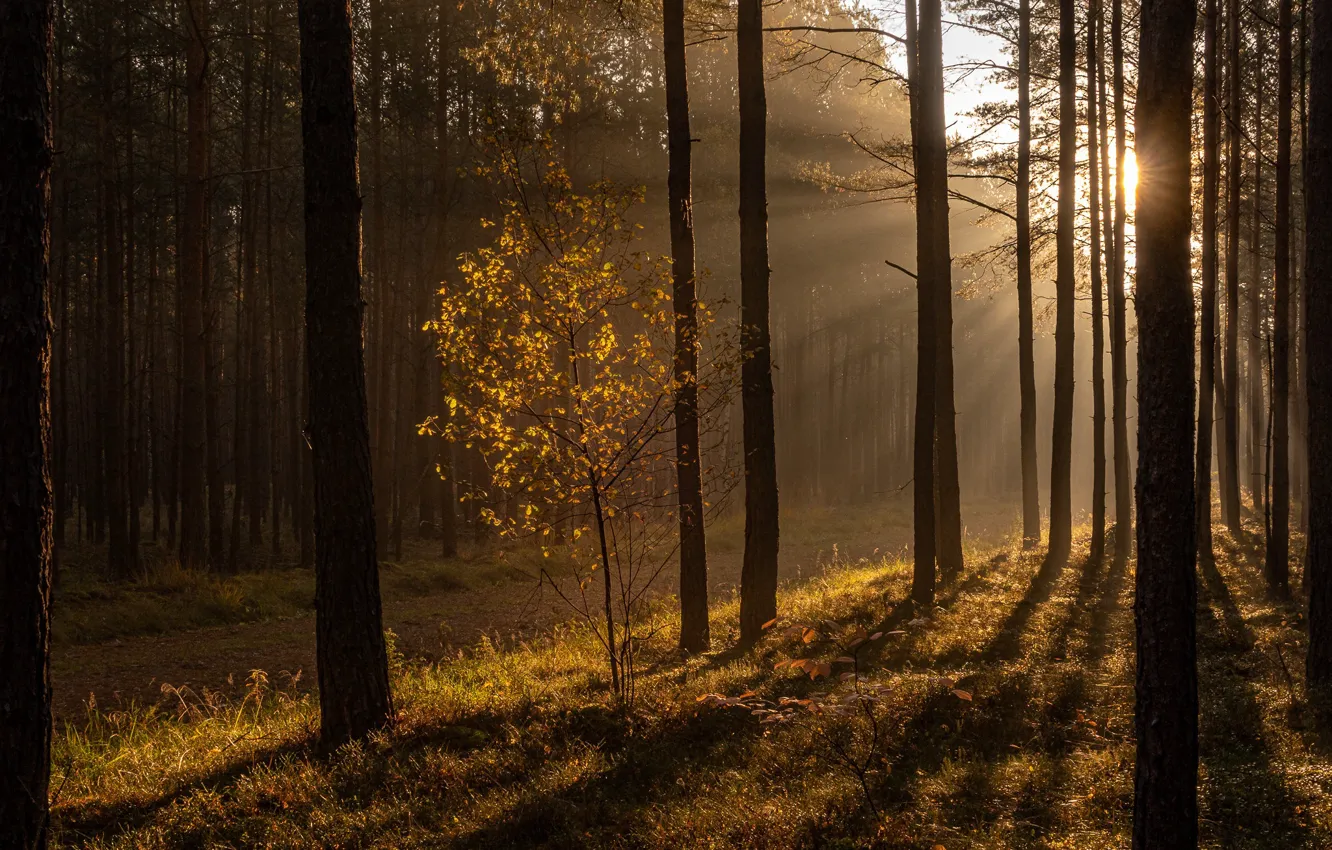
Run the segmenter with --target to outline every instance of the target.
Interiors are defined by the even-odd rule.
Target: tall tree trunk
[[[1194,318],[1190,257],[1191,210],[1190,151],[1196,6],[1194,0],[1147,0],[1142,4],[1136,139],[1139,162],[1136,305],[1139,333],[1139,406],[1138,531],[1135,614],[1137,658],[1135,725],[1137,740],[1133,842],[1134,850],[1184,850],[1197,846],[1198,712],[1195,621],[1196,591],[1195,573],[1196,537],[1193,458]]]
[[[1127,392],[1127,315],[1125,286],[1126,256],[1127,190],[1125,177],[1127,126],[1124,91],[1123,0],[1109,0],[1112,4],[1111,28],[1116,160],[1113,267],[1109,297],[1111,342],[1112,419],[1116,505],[1116,559],[1122,562],[1131,553],[1133,488],[1128,437]]]
[[[769,308],[769,281],[766,184],[766,107],[762,7],[761,0],[738,0],[737,43],[740,126],[740,210],[741,298],[742,394],[746,513],[745,547],[741,581],[740,641],[743,646],[751,646],[761,637],[764,625],[776,617],[779,532]]]
[[[49,309],[50,170],[52,161],[51,82],[55,5],[51,0],[8,0],[0,4],[0,146],[6,161],[0,172],[0,485],[5,497],[0,499],[0,761],[0,847],[44,849],[47,845],[51,731],[49,652],[49,624],[52,561],[52,491],[49,476],[51,327]]]
[[[1255,97],[1255,112],[1253,137],[1255,148],[1250,243],[1251,277],[1245,295],[1248,318],[1248,332],[1245,338],[1246,358],[1248,427],[1246,444],[1247,478],[1254,512],[1261,516],[1265,515],[1266,473],[1264,429],[1264,373],[1263,362],[1264,334],[1262,302],[1260,294],[1264,281],[1262,246],[1264,131],[1263,98]],[[1260,25],[1257,29],[1257,48],[1253,55],[1255,92],[1261,91],[1266,84],[1264,65],[1266,54],[1266,32]]]
[[[329,749],[392,722],[392,709],[381,611],[362,340],[361,249],[351,8],[347,0],[299,0],[306,241],[306,343],[309,386],[309,436],[313,451],[315,502],[317,658],[321,715],[321,743]]]
[[[375,472],[374,480],[378,558],[386,557],[390,538],[392,471],[389,459],[393,439],[391,394],[392,390],[393,338],[391,327],[392,300],[385,247],[385,195],[386,183],[383,162],[383,120],[384,38],[386,27],[383,0],[369,0],[369,55],[370,163],[372,178],[370,229],[370,298],[373,309],[373,328],[370,364],[370,391],[372,423],[371,443]]]
[[[1310,471],[1307,570],[1309,574],[1309,641],[1306,662],[1307,688],[1325,705],[1332,683],[1332,335],[1325,332],[1332,324],[1332,205],[1315,202],[1306,204],[1304,274],[1307,308],[1304,314],[1306,344],[1309,460]],[[1310,41],[1307,142],[1304,155],[1306,199],[1332,198],[1332,0],[1310,0]]]
[[[1073,0],[1060,0],[1059,47],[1059,172],[1058,183],[1055,360],[1054,405],[1051,461],[1049,563],[1062,567],[1070,555],[1072,523],[1071,470],[1074,383],[1074,336],[1076,288],[1075,242],[1077,126],[1076,98],[1077,82],[1076,5]]]
[[[1220,476],[1222,518],[1232,535],[1238,535],[1240,528],[1238,450],[1238,410],[1239,248],[1242,122],[1242,77],[1239,64],[1241,35],[1239,0],[1228,0],[1228,46],[1227,53],[1228,79],[1227,230],[1225,284],[1224,389],[1225,396],[1224,437],[1220,462],[1224,472]]]
[[[181,343],[181,391],[178,451],[180,503],[180,561],[187,568],[203,568],[207,562],[205,461],[206,463],[204,281],[207,260],[205,238],[208,170],[209,166],[209,88],[206,29],[208,0],[186,0],[182,5],[183,25],[187,35],[186,70],[187,125],[186,186],[182,223],[180,273]]]
[[[1020,434],[1023,505],[1023,546],[1028,549],[1039,544],[1041,533],[1037,449],[1033,298],[1032,289],[1030,189],[1031,137],[1030,67],[1031,63],[1031,0],[1019,0],[1018,91],[1019,124],[1016,197],[1017,283],[1019,334]]]
[[[438,269],[439,285],[446,286],[451,272],[455,271],[450,229],[451,189],[453,182],[449,128],[449,68],[450,8],[453,0],[439,0],[437,11],[439,31],[436,110],[436,130],[439,165],[438,187],[439,195]],[[457,492],[455,488],[456,468],[453,444],[447,439],[432,440],[438,467],[438,485],[440,552],[444,558],[457,556],[458,528]],[[431,347],[431,361],[434,365],[429,374],[436,392],[442,387],[443,370],[448,367],[437,357],[432,340]],[[441,415],[450,416],[450,411],[446,408]]]
[[[101,428],[106,473],[105,480],[108,551],[108,576],[116,580],[125,580],[131,575],[128,523],[129,474],[126,464],[125,353],[125,283],[119,211],[119,186],[111,117],[113,61],[108,57],[104,71],[102,94],[105,112],[99,116],[102,131],[100,168],[102,173],[101,185],[105,233],[103,263],[105,274],[105,333],[101,355],[104,379],[103,406],[97,413]]]
[[[1288,593],[1289,573],[1289,518],[1290,502],[1289,457],[1290,315],[1290,246],[1291,211],[1292,75],[1291,37],[1293,26],[1292,0],[1279,0],[1278,27],[1278,129],[1276,175],[1275,244],[1275,273],[1272,387],[1272,476],[1271,531],[1267,543],[1266,571],[1269,587],[1281,595]]]
[[[936,581],[936,520],[934,451],[936,407],[936,336],[938,325],[935,315],[938,302],[931,287],[932,281],[927,269],[933,262],[930,233],[933,219],[929,212],[927,198],[932,198],[918,180],[916,205],[917,291],[917,376],[914,421],[913,541],[914,557],[911,597],[918,610],[927,611],[933,605]],[[927,156],[921,118],[922,90],[919,29],[916,16],[916,0],[906,0],[906,18],[911,132],[914,167],[918,175],[926,174],[925,160]]]
[[[708,595],[697,398],[698,349],[694,235],[691,193],[691,145],[686,52],[684,0],[663,0],[664,52],[668,134],[668,193],[675,323],[674,377],[678,385],[675,409],[676,466],[679,510],[680,557],[681,648],[688,653],[706,651],[709,646]]]
[[[1106,419],[1105,405],[1103,303],[1104,281],[1102,276],[1100,150],[1096,82],[1099,75],[1099,48],[1096,35],[1100,12],[1100,0],[1092,0],[1089,8],[1087,28],[1087,99],[1089,202],[1091,255],[1093,434],[1093,453],[1092,518],[1090,556],[1092,563],[1099,563],[1104,556],[1106,469],[1105,433]]]
[[[1204,33],[1203,194],[1202,200],[1200,344],[1199,389],[1195,465],[1195,482],[1198,553],[1200,559],[1210,563],[1212,556],[1211,511],[1211,466],[1215,377],[1217,258],[1217,206],[1219,186],[1219,114],[1217,60],[1217,0],[1206,0]]]

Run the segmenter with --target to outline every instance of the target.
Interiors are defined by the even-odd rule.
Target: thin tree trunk
[[[668,135],[668,193],[675,323],[674,377],[678,385],[675,408],[676,465],[679,513],[680,557],[681,650],[692,653],[705,651],[709,648],[708,595],[697,396],[698,349],[694,235],[691,192],[691,145],[685,32],[685,0],[663,0],[663,17]]]
[[[1263,97],[1256,97],[1253,140],[1255,145],[1254,182],[1250,238],[1251,277],[1245,293],[1248,313],[1248,333],[1245,337],[1247,385],[1247,476],[1253,510],[1260,516],[1266,515],[1266,465],[1264,459],[1264,360],[1262,352],[1264,335],[1262,301],[1259,293],[1264,284],[1262,246],[1264,130]],[[1257,48],[1253,57],[1255,92],[1266,86],[1264,66],[1266,55],[1266,32],[1260,25],[1257,29]]]
[[[1131,535],[1133,491],[1127,423],[1127,314],[1125,284],[1126,256],[1127,189],[1125,177],[1127,125],[1124,95],[1123,0],[1109,0],[1112,4],[1111,29],[1115,125],[1116,168],[1113,265],[1110,282],[1110,306],[1112,405],[1112,420],[1116,509],[1116,559],[1122,562],[1131,553],[1132,541]]]
[[[1019,124],[1016,197],[1017,281],[1019,337],[1020,431],[1023,507],[1023,547],[1031,548],[1039,544],[1041,532],[1037,446],[1031,246],[1030,186],[1031,136],[1030,68],[1031,62],[1031,0],[1019,0],[1018,93]]]
[[[1060,0],[1059,47],[1059,174],[1058,178],[1055,367],[1051,468],[1049,564],[1063,566],[1070,555],[1072,525],[1071,470],[1074,382],[1074,336],[1076,288],[1075,241],[1077,129],[1076,96],[1077,81],[1076,6],[1073,0]]]
[[[1190,145],[1196,6],[1194,0],[1147,0],[1142,5],[1136,140],[1139,161],[1136,304],[1139,331],[1138,412],[1139,431],[1138,512],[1135,619],[1137,656],[1135,727],[1137,739],[1133,841],[1134,850],[1186,850],[1197,846],[1198,707],[1196,657],[1196,536],[1193,457],[1194,317],[1190,257]]]
[[[1104,281],[1102,274],[1100,152],[1096,81],[1098,77],[1099,48],[1096,36],[1100,12],[1100,0],[1092,0],[1089,8],[1087,30],[1087,101],[1089,200],[1091,257],[1093,436],[1092,524],[1091,529],[1090,558],[1092,563],[1099,563],[1104,556],[1106,469],[1105,433],[1106,419],[1104,365],[1103,293]]]
[[[52,160],[51,82],[55,5],[51,0],[14,0],[0,4],[0,146],[6,161],[0,169],[0,346],[0,478],[5,496],[0,499],[0,755],[0,847],[45,849],[47,842],[51,731],[49,639],[52,545],[52,492],[49,474],[50,440],[50,363],[52,332],[48,305],[50,228],[50,171]]]
[[[936,581],[935,559],[936,554],[935,472],[934,451],[936,407],[936,313],[938,301],[934,296],[928,269],[932,264],[930,231],[932,220],[927,207],[927,194],[918,180],[916,210],[917,286],[917,374],[914,425],[913,539],[914,557],[911,597],[918,610],[927,611],[933,605]],[[919,36],[916,14],[916,0],[906,0],[906,19],[911,132],[914,167],[918,175],[924,175],[925,145],[921,118],[922,90]]]
[[[185,0],[181,7],[187,39],[186,60],[187,138],[185,193],[181,240],[182,252],[179,281],[181,309],[181,392],[178,449],[180,504],[180,561],[187,568],[202,568],[207,564],[205,468],[206,457],[204,280],[207,257],[205,240],[208,168],[209,164],[209,89],[206,28],[208,0]]]
[[[1239,249],[1242,118],[1242,79],[1239,67],[1240,45],[1240,0],[1228,0],[1228,48],[1227,52],[1228,82],[1227,231],[1225,285],[1224,387],[1225,397],[1224,437],[1221,465],[1224,471],[1220,479],[1222,518],[1233,536],[1239,534],[1238,409]]]
[[[1201,256],[1200,368],[1195,465],[1195,479],[1198,555],[1204,563],[1212,561],[1211,506],[1211,465],[1215,376],[1217,259],[1217,206],[1219,186],[1219,113],[1217,67],[1217,0],[1206,0],[1204,35],[1204,73],[1202,239]]]
[[[743,646],[752,646],[762,636],[763,626],[776,617],[779,533],[769,309],[769,281],[766,184],[766,109],[762,7],[761,0],[738,0],[737,43],[740,126],[740,169],[741,345],[745,358],[742,367],[742,392],[746,509],[745,547],[741,581],[740,641]]]
[[[1280,595],[1288,594],[1289,574],[1289,525],[1290,493],[1289,468],[1290,272],[1292,92],[1292,69],[1291,38],[1293,26],[1292,0],[1279,0],[1278,25],[1278,132],[1276,173],[1274,322],[1272,380],[1272,471],[1271,532],[1267,541],[1266,573],[1269,587]]]
[[[299,9],[306,234],[306,342],[309,385],[309,435],[314,454],[317,650],[322,745],[330,749],[391,722],[392,710],[381,611],[362,340],[363,306],[360,267],[360,199],[358,183],[351,6],[344,0],[300,0]]]

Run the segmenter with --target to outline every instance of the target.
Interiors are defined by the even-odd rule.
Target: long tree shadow
[[[1263,709],[1253,682],[1256,641],[1223,576],[1213,562],[1202,561],[1198,614],[1200,722],[1200,758],[1208,777],[1201,790],[1205,827],[1228,847],[1247,842],[1263,846],[1302,846],[1309,836],[1308,827],[1296,815],[1302,803],[1287,784],[1263,725]]]

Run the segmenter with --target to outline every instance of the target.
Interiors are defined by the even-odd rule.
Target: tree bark
[[[1060,0],[1059,25],[1059,172],[1058,183],[1055,359],[1054,404],[1051,459],[1049,563],[1060,567],[1066,563],[1070,554],[1072,525],[1071,467],[1074,385],[1074,336],[1076,288],[1075,243],[1077,124],[1076,101],[1077,43],[1076,5],[1073,0]]]
[[[185,568],[201,569],[207,564],[205,468],[206,464],[204,286],[206,259],[205,231],[209,156],[209,70],[207,54],[207,0],[187,0],[182,5],[183,27],[187,34],[186,69],[187,126],[186,185],[182,222],[180,271],[181,345],[181,390],[178,457],[180,501],[180,561]]]
[[[746,505],[745,546],[741,580],[740,642],[750,647],[761,637],[764,625],[776,616],[779,533],[769,307],[769,281],[766,185],[766,102],[763,61],[762,0],[738,0],[737,45],[740,125],[740,184],[741,321],[743,437]]]
[[[1211,508],[1211,467],[1215,376],[1217,260],[1217,208],[1219,184],[1219,113],[1217,67],[1217,0],[1206,0],[1204,32],[1203,193],[1202,199],[1200,344],[1199,389],[1195,465],[1195,482],[1198,552],[1199,558],[1207,562],[1212,560]]]
[[[1134,850],[1181,850],[1197,846],[1198,703],[1196,662],[1195,503],[1193,486],[1194,317],[1190,259],[1190,145],[1196,5],[1193,0],[1147,0],[1142,4],[1136,137],[1139,162],[1136,308],[1139,332],[1139,434],[1137,562],[1135,611],[1137,658],[1135,725],[1137,740],[1133,842]]]
[[[381,612],[362,340],[364,303],[361,293],[360,200],[358,182],[351,9],[347,0],[302,0],[299,4],[306,237],[306,340],[309,383],[309,436],[313,451],[315,503],[317,654],[321,715],[321,742],[330,748],[390,723],[392,710]]]
[[[1278,127],[1276,177],[1275,243],[1275,272],[1272,385],[1272,473],[1271,528],[1267,542],[1266,572],[1269,588],[1282,596],[1288,594],[1289,574],[1289,521],[1290,499],[1289,449],[1290,324],[1290,240],[1291,212],[1292,70],[1291,38],[1293,26],[1292,0],[1279,0],[1278,23]]]
[[[1224,472],[1220,475],[1222,519],[1233,535],[1238,535],[1240,529],[1238,453],[1238,408],[1239,248],[1242,123],[1242,79],[1239,67],[1240,45],[1240,0],[1228,0],[1229,31],[1227,55],[1228,77],[1227,233],[1225,283],[1225,333],[1223,342],[1225,410],[1223,429],[1224,436],[1220,462]]]
[[[1316,202],[1306,204],[1304,275],[1307,291],[1305,321],[1310,486],[1307,568],[1309,575],[1309,642],[1306,660],[1306,678],[1311,697],[1316,695],[1323,710],[1332,685],[1332,337],[1325,330],[1332,326],[1332,206]],[[1309,199],[1332,198],[1332,0],[1309,0],[1311,18],[1307,142],[1305,149],[1304,196]]]
[[[674,376],[678,386],[675,407],[675,431],[680,547],[680,597],[681,611],[680,648],[687,652],[702,652],[709,648],[708,595],[697,394],[698,337],[694,234],[691,192],[691,146],[686,49],[684,0],[663,0],[664,53],[668,136],[668,195],[675,322]]]
[[[0,3],[0,150],[5,151],[5,166],[0,168],[0,494],[0,632],[0,800],[0,847],[44,849],[47,845],[51,731],[49,644],[53,503],[50,477],[50,366],[52,331],[49,310],[50,171],[53,157],[51,91],[55,4],[49,0],[8,0]]]
[[[1016,248],[1019,339],[1020,433],[1023,505],[1023,547],[1031,548],[1039,544],[1041,533],[1037,447],[1034,348],[1034,325],[1032,291],[1030,190],[1031,130],[1030,68],[1031,64],[1031,0],[1019,0],[1018,93],[1019,127],[1017,160],[1016,215]]]
[[[1100,12],[1100,0],[1092,0],[1088,11],[1087,34],[1087,101],[1089,201],[1091,257],[1093,438],[1092,524],[1091,528],[1090,557],[1092,563],[1099,563],[1104,556],[1106,469],[1105,432],[1106,422],[1104,364],[1103,292],[1104,280],[1102,276],[1100,151],[1096,83],[1099,65],[1099,49],[1096,35]]]
[[[1116,505],[1116,559],[1122,562],[1130,555],[1132,544],[1132,513],[1133,489],[1128,438],[1127,409],[1127,314],[1125,284],[1126,255],[1127,189],[1124,175],[1127,151],[1127,126],[1124,96],[1123,0],[1110,0],[1112,7],[1111,29],[1115,123],[1116,169],[1113,266],[1109,298],[1111,342],[1112,419]]]

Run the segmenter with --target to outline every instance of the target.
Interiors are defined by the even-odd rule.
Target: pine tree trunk
[[[936,584],[936,520],[934,451],[936,407],[936,336],[938,325],[935,316],[938,300],[934,295],[930,270],[933,263],[931,232],[933,217],[929,214],[928,203],[933,197],[918,180],[916,205],[917,291],[917,373],[914,421],[913,542],[914,555],[911,597],[918,611],[928,611],[933,604]],[[906,21],[911,134],[914,166],[917,175],[925,175],[927,154],[921,118],[924,82],[921,78],[920,39],[915,0],[906,0]]]
[[[1195,464],[1195,482],[1198,556],[1204,562],[1212,561],[1211,506],[1211,474],[1213,419],[1215,392],[1216,302],[1217,274],[1217,208],[1219,185],[1219,113],[1217,67],[1217,0],[1206,0],[1204,35],[1204,90],[1203,145],[1204,149],[1202,215],[1199,399],[1198,404]]]
[[[1116,173],[1114,228],[1114,259],[1109,298],[1111,342],[1112,418],[1116,512],[1116,559],[1122,562],[1130,555],[1132,544],[1132,513],[1133,491],[1127,420],[1127,313],[1125,288],[1126,252],[1127,190],[1125,176],[1127,126],[1124,93],[1123,0],[1110,0],[1112,7],[1111,39],[1112,45],[1114,110],[1115,116]]]
[[[737,34],[739,103],[741,303],[742,393],[746,515],[745,546],[741,580],[740,642],[750,647],[761,637],[764,625],[776,617],[779,532],[769,308],[769,281],[766,184],[766,109],[762,7],[761,0],[739,0]]]
[[[358,184],[351,7],[345,0],[301,0],[299,7],[306,235],[306,341],[309,387],[309,436],[313,451],[315,499],[317,651],[322,744],[330,749],[391,722],[392,710],[381,612],[362,340],[363,308],[360,267],[360,198]]]
[[[1239,66],[1240,24],[1240,0],[1228,0],[1228,85],[1227,230],[1225,284],[1225,334],[1223,343],[1225,408],[1223,427],[1224,438],[1220,463],[1224,470],[1220,478],[1222,518],[1232,534],[1238,536],[1240,528],[1238,449],[1238,403],[1239,259],[1240,195],[1242,161],[1241,154],[1242,86]]]
[[[51,81],[55,4],[49,0],[11,0],[0,4],[0,146],[6,161],[0,169],[0,353],[0,504],[0,763],[0,847],[45,849],[47,843],[51,732],[49,638],[52,549],[52,493],[49,475],[50,439],[50,364],[52,333],[49,311],[50,170],[52,162]]]
[[[705,651],[709,648],[708,591],[697,398],[698,349],[694,235],[691,192],[691,153],[684,0],[663,0],[664,55],[668,135],[668,194],[675,324],[674,374],[678,386],[675,407],[676,466],[679,510],[680,558],[681,650],[692,653]]]
[[[1087,30],[1087,101],[1089,200],[1091,257],[1093,436],[1092,524],[1091,528],[1090,557],[1092,563],[1099,563],[1104,556],[1106,469],[1105,433],[1106,419],[1105,402],[1103,304],[1104,280],[1102,276],[1100,150],[1096,83],[1099,73],[1099,49],[1096,35],[1100,12],[1100,0],[1092,0],[1089,8]]]
[[[1032,284],[1030,192],[1031,134],[1031,0],[1019,0],[1018,91],[1019,129],[1017,157],[1016,216],[1016,249],[1019,338],[1020,432],[1023,508],[1023,547],[1030,548],[1039,545],[1041,533],[1037,447],[1035,366],[1034,361],[1034,326]]]
[[[1058,182],[1055,359],[1054,404],[1051,458],[1049,564],[1063,566],[1070,555],[1072,525],[1071,470],[1074,382],[1074,326],[1076,318],[1076,295],[1075,242],[1077,127],[1076,97],[1077,47],[1076,5],[1073,0],[1060,0],[1059,49],[1059,173]]]
[[[205,469],[206,455],[204,287],[207,260],[205,238],[209,159],[209,88],[206,33],[208,0],[187,0],[182,6],[182,27],[187,35],[186,63],[187,141],[184,209],[182,219],[180,274],[181,372],[180,420],[177,434],[180,502],[180,561],[185,568],[203,568],[207,562]]]
[[[1135,611],[1137,659],[1135,726],[1137,741],[1133,842],[1134,850],[1184,850],[1197,846],[1198,711],[1195,620],[1194,412],[1193,297],[1190,270],[1191,197],[1190,158],[1195,0],[1147,0],[1142,4],[1136,142],[1139,161],[1136,305],[1139,332],[1138,411],[1139,435],[1137,562]]]
[[[1293,26],[1292,0],[1279,0],[1278,25],[1278,129],[1276,175],[1275,244],[1275,272],[1272,389],[1272,474],[1271,531],[1267,541],[1266,573],[1269,588],[1283,596],[1288,593],[1289,575],[1289,522],[1290,500],[1289,448],[1290,324],[1290,241],[1291,215],[1292,69],[1291,38]]]
[[[1253,140],[1255,147],[1251,226],[1249,243],[1251,267],[1250,279],[1245,295],[1248,318],[1248,332],[1245,336],[1248,422],[1244,458],[1247,462],[1245,476],[1250,491],[1253,510],[1260,517],[1265,515],[1266,471],[1264,443],[1264,370],[1263,366],[1264,328],[1262,304],[1259,293],[1264,284],[1264,276],[1262,247],[1264,132],[1263,99],[1258,96],[1255,100],[1255,114]],[[1255,92],[1266,85],[1264,63],[1266,56],[1266,32],[1260,25],[1257,29],[1257,48],[1253,57]]]
[[[1304,315],[1306,344],[1309,466],[1310,470],[1307,569],[1309,576],[1309,632],[1306,671],[1308,689],[1324,708],[1332,685],[1332,335],[1325,330],[1332,326],[1332,205],[1315,202],[1306,204],[1304,274],[1307,308]],[[1305,147],[1304,195],[1308,199],[1332,198],[1332,0],[1309,0],[1311,18],[1310,41],[1307,143]]]

